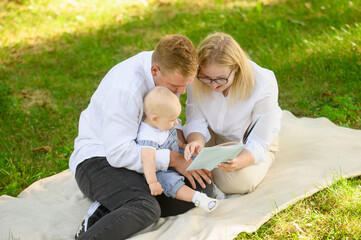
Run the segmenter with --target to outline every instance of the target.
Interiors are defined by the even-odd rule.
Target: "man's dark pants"
[[[159,219],[160,216],[165,217],[183,213],[194,207],[193,203],[186,202],[167,197],[163,194],[156,197],[152,196],[143,175],[133,171],[123,168],[115,168],[109,165],[105,157],[93,157],[79,164],[77,168],[75,177],[79,187],[85,196],[94,201],[98,201],[111,212],[104,216],[85,232],[79,239],[105,239],[109,240],[114,239],[125,239],[147,227]],[[212,185],[207,185],[206,189],[202,189],[197,183],[197,190],[204,192],[208,195],[212,192]],[[186,181],[186,185],[190,186],[190,182]]]

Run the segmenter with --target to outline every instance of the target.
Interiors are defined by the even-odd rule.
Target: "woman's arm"
[[[201,134],[206,141],[203,142],[207,142],[210,138],[210,134],[208,130],[208,123],[205,116],[203,115],[202,111],[202,107],[198,103],[193,101],[192,90],[193,89],[189,86],[188,85],[187,91],[186,112],[186,118],[187,120],[185,124],[182,129],[185,137],[186,138],[188,143],[190,142],[188,138],[189,135],[193,133],[197,133]]]
[[[238,155],[235,159],[231,160],[226,163],[222,163],[217,166],[218,168],[223,170],[227,172],[231,172],[232,171],[250,166],[254,164],[255,163],[255,159],[252,153],[246,149],[243,149]],[[237,142],[227,142],[222,144],[216,145],[219,146],[226,146],[240,144]]]
[[[197,151],[192,153],[195,153],[192,155],[197,155],[201,150],[204,147],[205,143],[205,139],[203,135],[201,133],[197,132],[192,132],[194,133],[190,133],[187,138],[187,142],[189,143],[193,142],[197,142],[200,147],[201,148],[194,149]]]
[[[186,141],[184,137],[183,131],[179,129],[177,129],[177,131],[178,145],[180,149],[185,149],[186,145],[187,145]]]
[[[275,77],[273,72],[268,70],[262,69],[258,69],[261,81],[260,81],[263,85],[262,91],[259,97],[255,103],[252,112],[252,119],[257,119],[260,115],[261,117],[254,129],[252,133],[249,137],[247,143],[245,144],[245,148],[252,153],[255,159],[255,164],[265,161],[266,154],[274,137],[276,136],[280,129],[281,122],[282,112],[278,104],[278,90],[277,81]]]

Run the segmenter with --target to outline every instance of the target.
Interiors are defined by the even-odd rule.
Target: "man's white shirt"
[[[122,167],[142,173],[143,169],[140,158],[141,156],[141,149],[135,142],[143,114],[143,97],[155,86],[153,78],[151,74],[151,64],[152,52],[142,52],[114,66],[106,75],[91,98],[89,105],[80,115],[78,137],[75,139],[74,150],[70,158],[69,165],[71,171],[75,174],[76,168],[81,162],[92,157],[97,157],[105,156],[111,166],[119,168]],[[170,150],[166,149],[162,149],[156,151],[156,166],[157,170],[166,170],[169,164]]]

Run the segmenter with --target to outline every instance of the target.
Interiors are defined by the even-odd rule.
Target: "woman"
[[[242,194],[252,192],[263,179],[274,160],[277,149],[277,138],[280,127],[282,112],[278,104],[278,89],[276,79],[272,71],[262,68],[250,60],[246,54],[239,45],[230,35],[223,33],[215,33],[207,37],[198,47],[199,67],[197,78],[188,89],[188,95],[186,112],[187,122],[183,129],[186,138],[192,149],[187,149],[195,155],[205,146],[211,146],[229,142],[242,142],[243,136],[250,123],[260,118],[248,139],[244,148],[235,159],[231,160],[227,163],[221,163],[212,173],[216,185],[224,192],[228,194],[238,193]]]

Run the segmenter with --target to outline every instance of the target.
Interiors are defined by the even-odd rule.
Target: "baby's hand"
[[[184,158],[188,161],[193,156],[198,155],[201,150],[202,150],[203,146],[204,145],[198,142],[194,141],[187,144],[184,151]]]
[[[152,183],[151,184],[150,182],[149,187],[151,191],[151,196],[152,194],[154,196],[159,195],[164,191],[161,185],[158,181]]]

